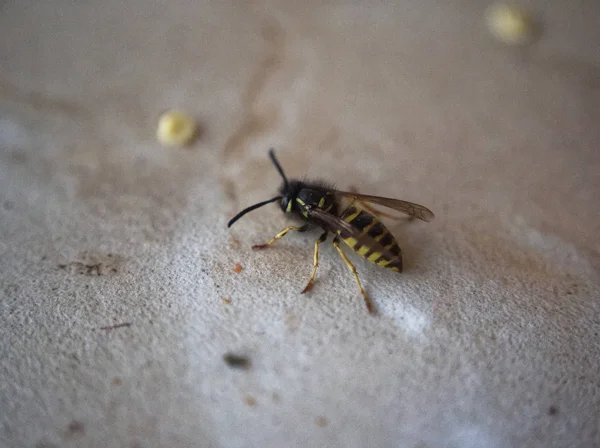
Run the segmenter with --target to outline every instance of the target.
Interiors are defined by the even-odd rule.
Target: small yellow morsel
[[[157,132],[157,138],[162,145],[170,147],[179,146],[184,146],[190,144],[196,133],[196,123],[192,117],[180,111],[168,111],[160,115]]]
[[[517,45],[525,43],[532,38],[534,31],[534,24],[530,15],[523,9],[514,5],[499,3],[489,8],[486,15],[487,26],[492,34],[501,41],[507,44]]]

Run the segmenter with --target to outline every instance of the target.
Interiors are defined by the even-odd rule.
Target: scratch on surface
[[[224,178],[221,182],[224,192],[225,196],[232,202],[236,203],[237,201],[237,195],[234,182],[232,180]]]
[[[123,323],[112,325],[107,326],[99,327],[100,330],[112,330],[120,328],[127,327],[131,326],[133,324],[130,322],[127,322]]]
[[[0,96],[13,101],[26,104],[37,110],[49,111],[54,113],[58,112],[70,117],[89,117],[88,111],[72,102],[50,96],[46,94],[38,92],[24,90],[4,79],[0,78]]]
[[[284,34],[282,28],[275,24],[262,26],[262,35],[267,43],[267,51],[256,72],[251,78],[243,100],[244,117],[242,123],[231,135],[228,139],[225,145],[223,156],[225,163],[238,152],[244,149],[246,142],[253,136],[258,134],[268,128],[271,123],[275,120],[275,114],[262,114],[257,109],[257,103],[266,86],[268,80],[282,63],[283,55]]]

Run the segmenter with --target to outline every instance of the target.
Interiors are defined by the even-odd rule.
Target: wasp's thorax
[[[283,184],[280,188],[280,193],[282,197],[280,205],[282,209],[285,213],[295,213],[307,217],[311,208],[318,208],[335,213],[337,210],[337,204],[330,188],[326,186],[316,183],[305,182],[292,180]]]

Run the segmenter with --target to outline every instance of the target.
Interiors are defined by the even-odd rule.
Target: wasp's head
[[[229,221],[228,226],[229,227],[247,213],[272,202],[280,201],[280,205],[283,211],[287,213],[291,213],[296,211],[296,198],[301,188],[302,182],[294,181],[289,182],[284,172],[276,158],[273,149],[269,149],[269,156],[283,179],[283,183],[280,189],[280,195],[271,199],[250,206],[240,212]]]
[[[282,210],[286,213],[291,213],[298,212],[298,204],[296,200],[299,194],[303,187],[302,182],[298,181],[289,181],[285,180],[281,186],[279,190],[281,197],[280,205]]]

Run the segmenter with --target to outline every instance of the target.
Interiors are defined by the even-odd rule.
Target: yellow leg
[[[255,245],[251,247],[254,249],[263,249],[268,247],[287,234],[289,231],[294,230],[299,232],[303,232],[308,229],[308,225],[304,225],[300,227],[293,226],[289,226],[284,229],[272,238],[265,244]]]
[[[327,238],[328,233],[326,230],[320,237],[320,238],[315,241],[314,252],[314,265],[312,273],[308,282],[306,286],[301,293],[301,295],[309,291],[312,287],[314,283],[314,278],[315,278],[318,266],[318,248],[320,243],[324,242]]]
[[[350,261],[345,254],[340,246],[339,239],[337,235],[333,241],[333,244],[343,260],[346,264],[353,274],[356,282],[359,288],[365,302],[367,308],[370,313],[374,313],[374,308],[371,301],[363,288],[359,279],[357,271],[354,265]]]

